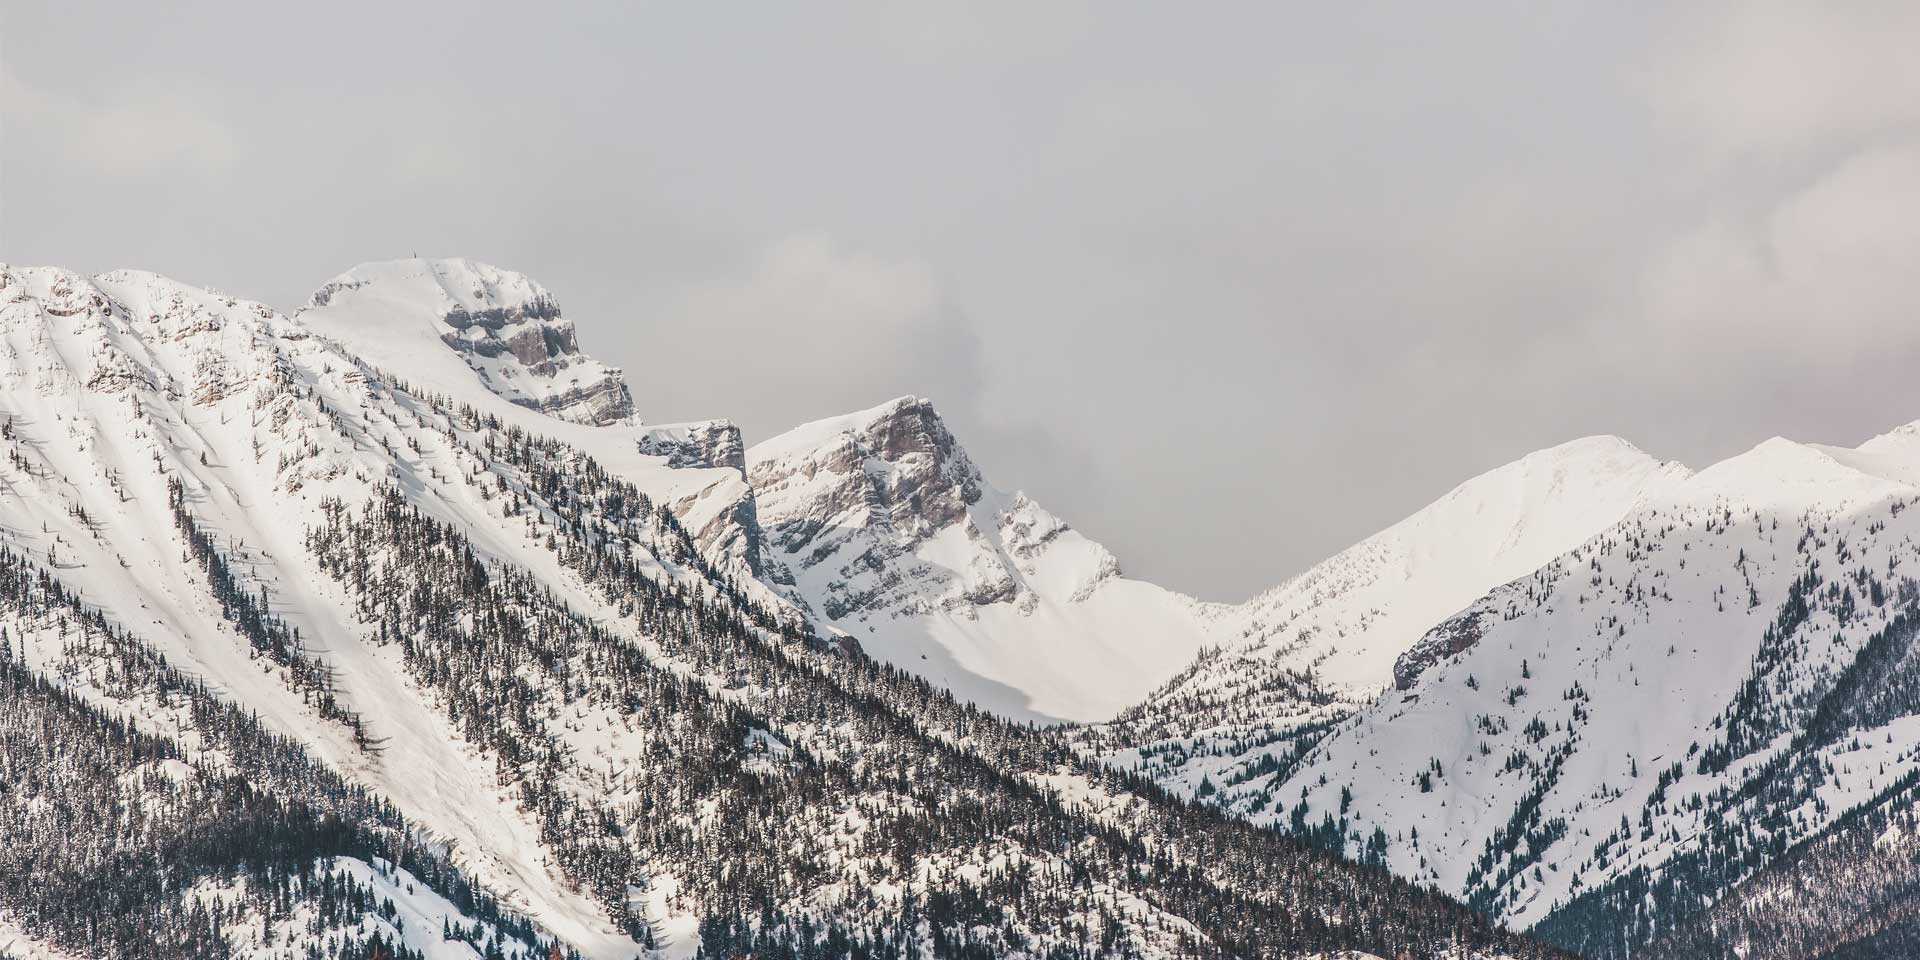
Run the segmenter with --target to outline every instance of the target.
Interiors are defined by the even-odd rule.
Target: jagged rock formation
[[[330,316],[387,317],[401,319],[433,317],[439,342],[461,358],[491,390],[518,404],[558,418],[586,424],[607,425],[633,417],[633,401],[619,369],[606,366],[579,352],[573,323],[564,319],[552,295],[523,275],[463,259],[415,259],[363,265],[323,285],[309,300],[308,309],[327,311]]]
[[[668,504],[691,531],[702,552],[711,559],[744,572],[745,576],[763,578],[777,586],[786,582],[777,567],[770,567],[766,561],[755,496],[745,474],[745,448],[740,429],[728,419],[645,427],[636,441],[636,449],[645,456],[663,458],[667,466],[676,470],[698,471],[709,480],[704,486],[678,485]]]
[[[744,473],[746,467],[744,442],[737,426],[728,420],[714,420],[695,423],[648,427],[637,440],[638,450],[645,455],[665,457],[669,466],[676,468],[712,468],[727,467]]]
[[[824,626],[854,635],[868,653],[921,674],[966,698],[1011,716],[1085,720],[1101,719],[1147,690],[1200,649],[1211,608],[1179,594],[1123,577],[1114,556],[1023,495],[994,489],[926,399],[904,397],[868,410],[806,425],[752,447],[746,458],[770,561],[786,595]]]

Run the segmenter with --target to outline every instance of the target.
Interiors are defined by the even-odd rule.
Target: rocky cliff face
[[[710,468],[727,467],[745,473],[745,448],[740,429],[730,420],[713,420],[694,423],[647,427],[636,440],[638,450],[643,454],[666,458],[669,466],[676,468]]]
[[[795,599],[831,620],[901,608],[921,612],[979,598],[985,602],[1017,592],[1013,575],[992,551],[978,551],[963,572],[908,561],[909,571],[894,566],[935,535],[954,528],[967,543],[981,544],[983,535],[967,510],[981,499],[981,476],[927,401],[904,397],[881,407],[803,428],[756,448],[747,475],[761,503],[760,519],[768,544],[796,574],[822,586],[819,591],[796,593]]]
[[[662,458],[669,468],[706,479],[705,484],[678,485],[668,504],[693,535],[702,553],[712,560],[741,570],[779,586],[791,581],[782,567],[767,565],[755,494],[746,480],[745,448],[740,430],[731,420],[719,420],[644,427],[635,441],[636,450],[645,456]]]
[[[1470,609],[1439,624],[1395,660],[1393,669],[1394,689],[1403,692],[1413,689],[1422,673],[1438,663],[1467,651],[1484,636],[1486,612],[1475,609]]]
[[[607,366],[580,352],[573,323],[563,318],[555,298],[526,276],[464,259],[425,260],[417,259],[362,265],[322,286],[310,299],[308,309],[383,305],[390,316],[398,306],[410,307],[403,313],[436,317],[440,343],[460,356],[488,388],[517,404],[560,418],[586,424],[607,425],[633,417],[633,401],[618,368]]]
[[[1177,668],[1200,647],[1204,606],[1184,596],[1123,577],[1113,555],[1022,494],[1001,492],[991,485],[928,400],[906,396],[868,410],[806,425],[749,449],[746,460],[768,553],[768,574],[823,627],[855,636],[865,650],[1002,711],[1023,717],[1101,719]]]

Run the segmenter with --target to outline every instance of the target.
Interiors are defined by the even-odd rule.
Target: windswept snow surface
[[[1632,508],[1685,479],[1685,467],[1657,460],[1617,437],[1592,437],[1542,450],[1468,480],[1417,513],[1243,604],[1217,614],[1211,625],[1216,644],[1191,665],[1113,723],[1083,731],[1082,744],[1118,766],[1147,773],[1178,792],[1194,795],[1285,761],[1328,727],[1393,685],[1395,663],[1429,630],[1499,585],[1521,577],[1615,523]]]
[[[1234,610],[1229,631],[1243,639],[1236,653],[1244,657],[1276,656],[1311,665],[1320,679],[1335,690],[1367,697],[1391,682],[1393,661],[1430,628],[1497,585],[1525,575],[1620,519],[1633,506],[1688,475],[1683,465],[1656,460],[1619,437],[1596,436],[1539,451],[1467,481],[1420,511]]]

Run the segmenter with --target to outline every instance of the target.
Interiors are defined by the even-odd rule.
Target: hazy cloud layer
[[[754,437],[911,391],[935,398],[998,483],[1027,490],[1115,549],[1130,571],[1222,600],[1268,585],[1507,459],[1584,433],[1620,433],[1654,453],[1700,465],[1777,434],[1846,444],[1920,416],[1920,263],[1920,15],[1911,4],[1494,7],[1104,4],[726,6],[339,3],[305,9],[221,1],[146,10],[129,4],[14,0],[0,24],[5,125],[0,174],[0,258],[94,270],[137,265],[293,307],[330,275],[364,259],[465,254],[528,272],[556,291],[590,351],[627,367],[648,420],[733,416]]]

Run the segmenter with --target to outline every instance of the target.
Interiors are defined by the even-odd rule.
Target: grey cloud
[[[639,402],[651,418],[691,419],[721,408],[744,425],[752,440],[798,423],[873,405],[900,394],[923,393],[959,414],[976,408],[983,388],[981,344],[927,265],[854,251],[825,235],[797,235],[778,240],[737,271],[688,290],[665,307],[637,344],[637,365],[629,372]],[[702,374],[700,389],[687,391],[685,368],[690,365]]]
[[[1920,347],[1911,265],[1920,117],[1911,5],[1574,5],[1468,9],[1442,5],[1212,5],[1203,12],[1153,4],[742,7],[579,4],[543,11],[483,0],[448,8],[351,2],[305,8],[214,1],[165,10],[113,3],[18,1],[3,24],[5,136],[0,151],[0,258],[93,270],[137,265],[289,306],[352,262],[418,253],[470,255],[528,272],[557,292],[590,351],[627,367],[649,420],[734,416],[754,436],[907,392],[933,396],[999,485],[1022,488],[1112,547],[1131,572],[1224,600],[1275,582],[1506,459],[1583,434],[1609,431],[1698,466],[1777,433],[1847,443],[1920,415],[1920,388],[1900,374]]]

